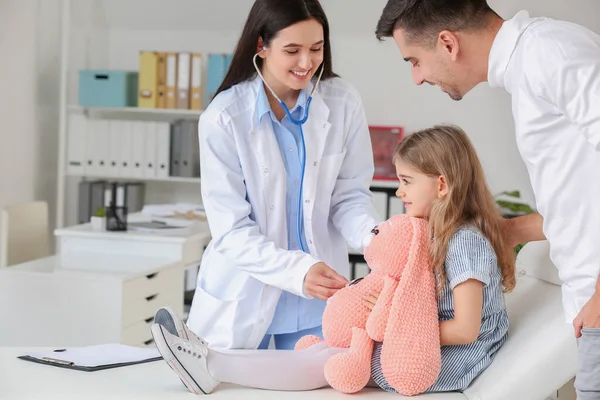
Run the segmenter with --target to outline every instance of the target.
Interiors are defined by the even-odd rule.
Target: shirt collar
[[[268,100],[266,93],[264,84],[262,82],[259,86],[256,109],[258,121],[260,121],[265,114],[271,113],[271,117],[275,118]],[[306,89],[302,89],[299,94],[296,104],[291,110],[290,108],[290,114],[296,119],[300,119],[304,114],[304,109],[306,102]]]
[[[489,57],[488,68],[488,82],[491,87],[497,87],[506,88],[505,74],[513,53],[517,46],[521,36],[528,27],[533,23],[542,18],[530,18],[528,11],[519,11],[512,19],[505,21],[496,36],[492,45]]]

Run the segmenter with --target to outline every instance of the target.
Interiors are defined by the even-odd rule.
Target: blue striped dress
[[[443,346],[441,350],[441,371],[436,382],[425,392],[436,392],[459,391],[465,390],[477,376],[490,365],[496,353],[506,340],[509,326],[503,291],[502,278],[495,253],[487,238],[474,226],[462,226],[451,238],[445,260],[446,284],[438,300],[439,322],[454,319],[454,310],[452,290],[455,286],[469,279],[475,279],[484,283],[483,296],[482,325],[477,341],[465,345]],[[381,343],[375,343],[371,366],[373,379],[383,389],[389,392],[396,392],[387,382],[381,372]]]

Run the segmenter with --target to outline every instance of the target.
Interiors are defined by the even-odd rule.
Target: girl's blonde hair
[[[475,225],[488,239],[496,254],[502,275],[502,281],[505,292],[510,292],[515,287],[515,251],[505,243],[500,227],[501,214],[487,186],[481,163],[471,142],[463,130],[454,126],[440,125],[413,133],[402,140],[398,146],[394,157],[398,157],[402,160],[428,176],[444,176],[448,189],[448,195],[435,201],[430,212],[429,225],[433,240],[430,249],[430,255],[434,271],[438,279],[438,292],[442,289],[446,281],[444,263],[450,239],[459,227],[467,222]]]

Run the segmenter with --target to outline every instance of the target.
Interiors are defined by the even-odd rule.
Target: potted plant
[[[98,231],[105,230],[106,226],[106,220],[105,211],[103,207],[101,207],[97,209],[95,213],[91,218],[90,222],[92,226],[92,229]]]
[[[516,190],[512,191],[506,191],[499,193],[495,195],[496,203],[502,211],[504,218],[512,218],[533,213],[536,211],[529,205],[521,201],[516,201],[512,200],[513,198],[517,199],[521,199],[520,192],[521,191]],[[520,244],[515,247],[515,253],[518,253],[525,244]]]

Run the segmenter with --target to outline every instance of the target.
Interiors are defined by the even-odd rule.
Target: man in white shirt
[[[438,86],[454,100],[459,100],[477,84],[487,81],[493,87],[502,87],[511,94],[518,147],[528,169],[540,215],[519,218],[510,223],[515,242],[548,239],[551,249],[551,257],[563,282],[563,301],[567,321],[573,324],[578,339],[580,364],[575,385],[580,399],[600,399],[600,203],[600,84],[600,36],[578,25],[546,18],[531,18],[523,11],[506,21],[496,14],[484,0],[389,0],[378,23],[376,34],[378,38],[393,37],[406,60],[412,64],[412,74],[416,85],[427,83]]]

